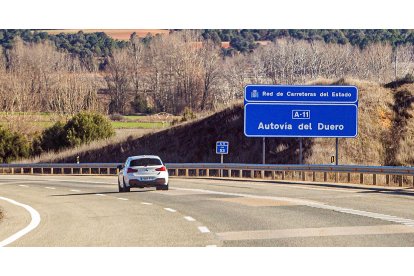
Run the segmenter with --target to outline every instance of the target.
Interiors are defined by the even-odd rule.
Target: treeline
[[[113,50],[118,48],[122,48],[126,46],[128,42],[113,39],[103,32],[85,33],[81,31],[72,34],[63,32],[55,35],[42,31],[17,29],[19,30],[4,30],[0,30],[0,46],[5,49],[4,54],[8,60],[8,50],[13,49],[14,41],[19,39],[27,43],[46,43],[49,41],[55,45],[57,49],[77,56],[82,63],[86,67],[91,71],[93,70],[102,69],[105,64],[105,57],[110,56]]]
[[[232,54],[235,50],[241,52],[248,52],[258,47],[257,41],[274,41],[278,39],[287,39],[292,38],[298,40],[305,40],[309,42],[320,41],[327,43],[342,44],[340,45],[350,44],[363,49],[371,44],[380,43],[386,43],[395,46],[407,44],[414,44],[414,32],[411,30],[402,30],[392,29],[388,30],[382,29],[332,29],[330,30],[316,29],[244,29],[240,30],[232,29],[207,29],[202,31],[202,35],[205,39],[209,39],[219,44],[223,41],[230,42],[231,49],[224,49],[224,54]]]
[[[62,114],[74,114],[83,110],[123,114],[157,112],[163,111],[179,115],[187,108],[195,111],[213,110],[242,98],[244,86],[249,83],[278,84],[301,84],[320,78],[334,79],[347,77],[384,83],[413,74],[414,62],[414,46],[409,44],[394,46],[381,43],[370,44],[363,49],[349,44],[328,44],[322,41],[309,42],[304,40],[280,39],[260,46],[252,53],[223,57],[220,46],[212,40],[206,40],[196,31],[180,31],[166,35],[156,36],[145,41],[133,35],[125,47],[113,50],[103,71],[91,71],[83,65],[79,57],[58,50],[51,42],[27,43],[19,39],[15,39],[13,48],[8,50],[8,61],[0,51],[0,73],[0,106],[4,112],[27,112],[32,111],[52,112]]]

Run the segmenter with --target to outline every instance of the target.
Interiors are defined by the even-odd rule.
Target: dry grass
[[[35,157],[27,159],[16,161],[16,163],[43,163],[56,162],[63,159],[68,159],[68,162],[76,162],[76,156],[84,154],[83,153],[91,151],[99,151],[99,149],[112,144],[121,143],[132,139],[136,139],[146,134],[153,133],[157,132],[159,130],[147,129],[117,129],[114,137],[107,139],[103,140],[95,141],[89,144],[79,146],[74,148],[63,150],[59,152],[47,152]],[[82,158],[80,162],[83,162]]]
[[[391,127],[392,115],[392,110],[391,108],[393,101],[392,91],[383,87],[377,83],[348,79],[337,81],[346,85],[355,85],[359,89],[358,128],[358,136],[355,138],[347,138],[339,139],[339,164],[346,164],[383,165],[385,158],[384,139]],[[312,153],[307,159],[307,163],[316,164],[330,164],[330,157],[335,155],[335,138],[315,138]],[[327,85],[336,83],[328,80],[321,79],[312,82],[311,84],[320,84]]]
[[[401,113],[400,123],[401,121],[400,130],[400,135],[396,136],[400,138],[399,141],[395,141],[398,145],[397,149],[398,149],[395,153],[395,159],[396,163],[405,166],[414,166],[414,155],[413,151],[414,147],[414,84],[406,84],[395,90],[397,93],[401,91],[406,93],[406,99],[399,104],[401,105],[396,107]]]

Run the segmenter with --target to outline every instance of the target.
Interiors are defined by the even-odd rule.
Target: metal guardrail
[[[414,180],[414,167],[371,166],[341,165],[337,166],[331,165],[276,165],[220,163],[166,163],[170,176],[220,177],[255,178],[278,180],[322,181],[324,182],[333,181],[337,182],[382,185],[389,186],[397,183],[399,187],[408,186],[413,186]],[[121,163],[38,163],[34,164],[0,164],[0,173],[5,174],[72,174],[115,175],[120,171],[116,167],[123,164]]]

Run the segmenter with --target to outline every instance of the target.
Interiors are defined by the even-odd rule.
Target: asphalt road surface
[[[115,176],[10,176],[2,175],[0,179],[0,207],[4,215],[0,223],[0,245],[5,246],[172,246],[270,246],[274,247],[287,246],[414,246],[414,193],[413,189],[384,188],[360,185],[350,185],[239,180],[229,180],[194,178],[170,178],[170,191],[157,191],[153,188],[141,189],[132,189],[130,193],[117,193],[117,180]]]

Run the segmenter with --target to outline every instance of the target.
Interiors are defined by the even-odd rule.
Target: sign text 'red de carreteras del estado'
[[[282,85],[247,85],[245,88],[244,99],[244,132],[246,136],[251,137],[332,137],[336,138],[347,137],[356,137],[358,130],[358,89],[354,86],[304,86]]]

